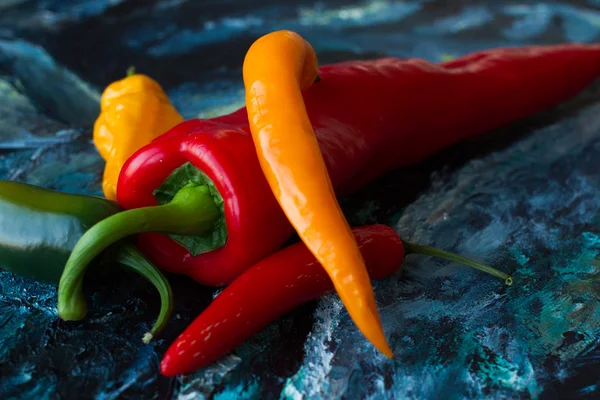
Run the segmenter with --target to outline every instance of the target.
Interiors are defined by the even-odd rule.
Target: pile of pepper
[[[184,274],[207,286],[227,286],[169,348],[161,364],[162,373],[169,376],[192,371],[218,359],[275,319],[302,304],[335,289],[360,331],[380,352],[392,358],[380,321],[370,279],[382,279],[398,271],[406,253],[437,256],[472,266],[512,283],[510,276],[482,264],[440,250],[405,242],[388,226],[349,227],[335,196],[351,193],[391,169],[415,163],[452,144],[489,131],[573,97],[600,76],[600,46],[579,44],[497,49],[476,53],[439,65],[420,60],[383,59],[340,63],[318,67],[316,54],[308,42],[291,31],[277,31],[261,37],[250,48],[244,61],[243,76],[246,92],[246,107],[215,119],[183,121],[158,84],[145,76],[133,75],[108,87],[102,97],[102,112],[95,126],[94,141],[106,163],[103,188],[107,199],[116,199],[121,212],[109,200],[89,199],[94,218],[85,220],[57,259],[53,277],[60,275],[57,312],[66,321],[83,319],[87,309],[81,285],[88,265],[108,248],[135,235],[135,245],[121,244],[138,262],[122,256],[116,259],[127,265],[133,264],[167,288],[168,284],[152,264],[164,270]],[[32,262],[25,257],[12,266],[0,252],[0,266],[16,272],[26,272]],[[302,242],[281,249],[295,230]],[[158,323],[161,329],[170,309],[166,300]],[[16,219],[4,228],[18,230]],[[8,208],[3,207],[0,218],[6,218]]]

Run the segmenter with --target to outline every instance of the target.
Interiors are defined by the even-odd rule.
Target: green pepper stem
[[[142,276],[152,283],[157,290],[161,300],[161,306],[159,316],[150,331],[143,335],[142,341],[147,344],[156,336],[161,333],[168,322],[173,310],[173,299],[171,286],[166,278],[155,265],[150,262],[141,254],[137,248],[131,245],[125,245],[118,252],[116,261]]]
[[[127,70],[126,73],[126,77],[130,77],[136,74],[136,68],[134,66],[130,66]]]
[[[169,204],[128,210],[113,215],[99,222],[84,233],[74,248],[67,262],[59,283],[58,294],[58,314],[64,320],[82,320],[87,312],[87,305],[82,290],[82,281],[88,264],[106,248],[116,242],[126,237],[137,233],[148,232],[156,232],[180,235],[202,235],[211,231],[220,215],[220,210],[215,204],[207,186],[190,184],[180,189]]]
[[[412,243],[402,240],[402,241],[406,254],[417,254],[436,257],[463,264],[470,267],[480,270],[491,275],[495,276],[504,280],[505,284],[509,286],[513,284],[513,278],[509,275],[489,266],[474,260],[457,255],[446,251],[431,247]]]

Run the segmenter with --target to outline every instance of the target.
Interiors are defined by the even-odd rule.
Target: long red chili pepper
[[[167,351],[161,363],[161,373],[166,376],[172,376],[193,371],[212,363],[275,320],[298,306],[332,291],[334,285],[328,275],[303,243],[298,243],[273,254],[247,270],[219,294],[213,301],[175,341]],[[382,225],[374,225],[352,229],[364,259],[371,279],[384,279],[399,270],[406,254],[416,253],[437,256],[466,264],[505,279],[508,285],[513,282],[509,276],[469,259],[429,247],[403,242],[392,228]]]
[[[319,69],[321,80],[303,92],[304,101],[336,194],[348,193],[391,169],[417,162],[452,144],[509,123],[572,97],[600,76],[600,45],[563,45],[491,50],[474,54],[446,63],[434,64],[421,60],[384,59],[348,62],[324,66]],[[124,165],[118,181],[118,201],[123,208],[130,209],[106,220],[82,241],[66,268],[59,292],[59,314],[66,319],[81,317],[81,313],[70,313],[68,302],[73,297],[82,302],[82,294],[77,286],[89,260],[103,248],[124,235],[139,232],[161,232],[138,234],[138,247],[159,267],[169,271],[185,274],[205,285],[222,285],[232,281],[246,269],[281,246],[293,231],[270,190],[259,164],[249,131],[246,110],[242,109],[230,115],[210,120],[195,120],[183,122],[138,151]],[[207,209],[207,219],[198,222],[199,208]],[[175,196],[180,188],[188,192],[186,196]],[[210,202],[215,203],[221,212],[216,214]],[[178,199],[172,208],[166,207],[172,199]],[[179,217],[173,221],[173,210]]]

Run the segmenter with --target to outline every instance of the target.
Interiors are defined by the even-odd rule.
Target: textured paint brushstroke
[[[153,321],[158,300],[152,288],[135,276],[103,272],[89,282],[90,316],[85,322],[63,323],[56,318],[56,288],[0,273],[0,398],[162,398],[185,399],[274,398],[291,399],[400,397],[405,398],[534,398],[557,392],[565,398],[589,395],[598,390],[600,320],[598,275],[600,262],[600,106],[596,87],[573,107],[555,109],[543,123],[529,121],[529,134],[497,152],[459,163],[460,168],[420,167],[424,190],[408,202],[404,194],[416,183],[394,174],[383,180],[380,195],[357,194],[359,209],[348,217],[359,223],[393,223],[405,238],[455,251],[513,272],[516,283],[509,289],[490,277],[464,267],[424,257],[408,257],[404,272],[375,285],[385,329],[396,354],[396,360],[386,361],[362,339],[335,294],[278,321],[213,365],[189,375],[170,380],[160,377],[157,365],[167,345],[208,303],[217,291],[201,288],[182,277],[171,277],[176,297],[176,312],[164,337],[145,347],[139,339]],[[263,32],[284,28],[297,30],[312,42],[321,60],[330,61],[387,55],[442,60],[490,47],[566,41],[596,42],[600,36],[600,2],[592,0],[578,2],[468,1],[337,1],[327,6],[303,1],[254,5],[247,1],[195,2],[180,0],[158,0],[145,7],[133,1],[33,1],[0,1],[0,176],[73,193],[99,194],[103,163],[90,141],[100,87],[119,77],[131,63],[164,84],[175,105],[187,118],[215,116],[236,109],[243,101],[240,64],[246,45]],[[73,42],[78,36],[100,38],[91,48]]]

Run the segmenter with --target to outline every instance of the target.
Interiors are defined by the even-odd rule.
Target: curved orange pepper
[[[102,187],[106,198],[110,200],[116,200],[116,190],[119,173],[124,163],[134,152],[171,128],[183,121],[183,118],[172,105],[168,97],[159,84],[147,76],[140,74],[130,74],[127,78],[111,83],[104,91],[101,98],[101,112],[94,125],[93,141],[101,156],[106,162]]]
[[[307,114],[301,91],[309,87],[318,77],[318,66],[316,54],[310,44],[296,33],[288,31],[277,31],[261,37],[250,48],[244,60],[243,73],[246,95],[246,105],[251,131],[262,169],[277,200],[302,240],[325,269],[332,281],[336,290],[354,322],[368,340],[380,351],[388,357],[392,357],[392,352],[387,343],[381,324],[370,280],[361,254],[347,222],[337,201],[318,143]]]

